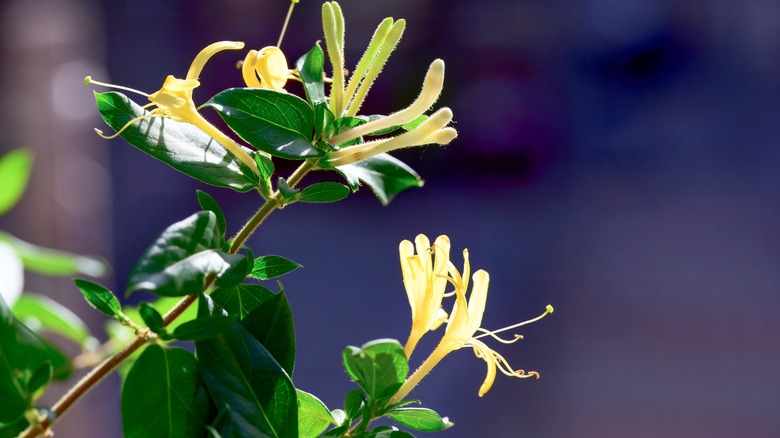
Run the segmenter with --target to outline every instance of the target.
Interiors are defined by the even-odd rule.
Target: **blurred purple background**
[[[347,66],[355,65],[377,23],[386,16],[408,19],[406,35],[367,99],[364,113],[386,113],[404,106],[416,96],[427,65],[438,56],[447,62],[446,90],[439,104],[452,107],[461,137],[447,148],[418,148],[397,154],[426,178],[426,188],[402,193],[390,207],[381,207],[367,188],[337,205],[294,205],[272,216],[250,242],[256,254],[284,254],[306,267],[283,279],[296,317],[299,354],[294,381],[335,409],[352,387],[340,365],[341,348],[384,336],[406,340],[410,318],[397,260],[397,243],[421,233],[450,235],[455,255],[468,246],[473,266],[491,272],[491,288],[483,325],[493,329],[538,315],[549,302],[556,314],[521,331],[526,340],[497,348],[515,368],[540,371],[542,379],[522,381],[499,375],[492,390],[480,400],[476,392],[484,376],[484,363],[467,350],[452,353],[412,395],[457,423],[449,437],[690,437],[777,436],[780,432],[780,318],[780,235],[777,218],[780,214],[780,3],[773,0],[713,1],[605,0],[446,0],[345,1]],[[209,191],[225,209],[232,232],[258,207],[258,197],[202,186],[118,140],[105,142],[91,132],[102,125],[84,75],[153,93],[167,74],[183,76],[198,50],[216,40],[242,40],[252,49],[275,44],[288,3],[282,0],[172,1],[132,0],[15,0],[2,3],[1,149],[32,147],[37,157],[31,188],[16,211],[0,219],[0,226],[33,243],[104,256],[115,266],[109,285],[120,291],[135,260],[163,228],[197,210],[195,188]],[[113,375],[63,418],[56,429],[57,437],[120,436],[118,379]],[[291,63],[321,38],[319,1],[303,0],[296,10],[283,46]],[[242,55],[225,52],[207,64],[195,102],[203,102],[223,88],[243,85],[234,64]],[[85,305],[70,281],[27,276],[28,290],[45,291],[74,309],[99,333],[103,319]],[[434,346],[429,339],[418,348],[417,356]]]

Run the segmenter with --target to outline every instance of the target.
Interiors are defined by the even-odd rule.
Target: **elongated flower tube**
[[[480,397],[487,393],[494,383],[497,369],[506,375],[520,378],[539,377],[538,373],[534,371],[513,370],[504,357],[486,345],[480,338],[490,336],[503,343],[512,343],[523,338],[519,335],[515,335],[514,339],[506,340],[498,337],[497,333],[517,328],[536,321],[553,312],[552,306],[548,306],[544,313],[536,318],[498,330],[491,331],[480,328],[486,303],[490,275],[484,270],[475,271],[471,279],[468,257],[468,250],[463,250],[464,266],[462,275],[448,259],[446,263],[448,272],[447,281],[454,286],[455,302],[447,320],[447,326],[444,334],[434,351],[406,381],[387,404],[391,404],[401,400],[446,356],[451,352],[466,347],[471,347],[477,357],[483,359],[487,366],[486,376],[478,392]],[[470,281],[473,282],[468,300],[466,296]],[[480,335],[474,336],[479,331]]]
[[[285,56],[279,47],[269,46],[258,51],[254,50],[250,50],[243,62],[242,67],[242,75],[247,86],[251,88],[263,88],[283,92],[287,92],[283,89],[288,79],[295,78],[293,71],[289,69]]]
[[[193,90],[200,85],[198,78],[206,62],[215,54],[224,50],[236,50],[244,48],[244,42],[223,41],[214,43],[201,50],[192,63],[185,78],[179,79],[171,75],[167,76],[161,89],[149,95],[126,87],[119,87],[94,81],[87,77],[84,82],[117,88],[135,92],[147,97],[154,107],[148,114],[134,118],[112,136],[106,136],[98,129],[94,130],[101,136],[108,139],[118,136],[129,126],[143,119],[154,117],[164,117],[177,121],[193,124],[214,139],[256,173],[257,167],[255,162],[240,145],[219,130],[210,123],[198,112],[193,100]]]
[[[402,241],[399,247],[400,261],[404,286],[406,290],[412,314],[412,325],[409,337],[404,348],[405,355],[408,359],[422,336],[429,331],[434,330],[446,321],[447,314],[442,307],[442,301],[447,283],[446,274],[450,248],[450,242],[448,236],[438,236],[432,247],[426,235],[420,234],[415,239],[415,244],[407,240]]]

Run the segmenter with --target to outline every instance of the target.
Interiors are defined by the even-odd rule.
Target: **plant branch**
[[[107,358],[88,373],[54,404],[51,411],[55,419],[61,417],[69,408],[92,388],[141,347],[147,343],[148,330],[139,335],[123,349]],[[279,191],[276,191],[237,233],[228,252],[236,253],[265,219],[275,210],[283,205]],[[192,294],[184,297],[164,315],[163,320],[165,327],[177,318],[191,305],[197,300],[199,294]],[[50,429],[53,421],[45,417],[40,423],[31,425],[17,437],[20,438],[34,438],[40,436]],[[313,169],[316,164],[316,160],[305,160],[291,175],[287,180],[288,186],[293,187],[299,183],[303,177]],[[208,290],[216,278],[212,275],[208,277],[203,290]]]

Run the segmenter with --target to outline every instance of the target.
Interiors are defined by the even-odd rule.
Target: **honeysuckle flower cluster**
[[[523,338],[515,334],[513,339],[501,339],[497,333],[515,329],[539,320],[554,310],[549,304],[544,313],[536,318],[493,331],[480,328],[486,304],[489,281],[489,274],[481,269],[471,274],[468,250],[463,251],[464,264],[462,274],[449,259],[450,242],[448,236],[439,236],[431,247],[427,237],[421,234],[416,237],[414,246],[408,241],[401,242],[399,249],[403,279],[412,312],[412,329],[404,350],[409,359],[420,339],[426,332],[435,330],[446,321],[445,333],[432,353],[408,379],[393,397],[389,403],[400,401],[446,356],[453,351],[466,347],[471,347],[476,357],[483,359],[487,367],[486,376],[478,392],[480,397],[487,393],[494,383],[497,369],[506,375],[520,378],[539,377],[536,371],[514,370],[503,356],[485,344],[480,338],[491,337],[502,343],[513,343]],[[444,311],[442,300],[454,295],[455,301],[449,315]],[[446,283],[454,286],[454,291],[445,294]]]
[[[328,56],[333,67],[329,109],[337,117],[356,116],[368,92],[403,35],[406,20],[387,18],[382,21],[376,30],[365,52],[357,64],[349,81],[345,87],[344,66],[344,19],[339,4],[335,1],[323,3],[322,12],[323,26]],[[330,166],[340,166],[362,160],[375,155],[404,148],[429,144],[447,145],[457,137],[457,130],[448,126],[453,117],[452,111],[446,107],[440,109],[412,130],[395,136],[369,141],[332,152],[327,155],[326,160]],[[444,77],[444,62],[437,58],[431,64],[425,77],[420,95],[410,106],[387,116],[336,134],[325,141],[337,146],[366,135],[393,127],[407,124],[424,115],[433,105],[441,94]]]

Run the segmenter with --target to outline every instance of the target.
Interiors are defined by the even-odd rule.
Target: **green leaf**
[[[323,51],[318,41],[311,50],[297,60],[296,64],[296,68],[299,72],[303,83],[305,92],[308,100],[313,104],[325,102],[325,98],[323,74],[325,58]]]
[[[23,416],[12,423],[8,424],[0,424],[0,438],[16,438],[28,427],[29,423],[27,419]]]
[[[373,406],[381,406],[394,395],[404,382],[408,373],[408,364],[401,345],[397,340],[389,339],[379,339],[365,344],[361,347],[348,346],[343,352],[342,356],[344,367],[350,377],[360,385],[366,393]]]
[[[192,417],[197,385],[196,373],[197,361],[192,354],[181,348],[165,348],[152,343],[142,353],[131,369],[123,386],[122,395],[122,425],[124,436],[128,438],[183,438],[204,434],[199,430],[193,430],[192,425],[197,423]]]
[[[295,362],[295,340],[293,318],[288,302],[284,293],[280,292],[270,299],[262,303],[242,320],[241,325],[255,337],[268,351],[288,375],[292,376]]]
[[[250,275],[254,278],[261,280],[266,280],[282,276],[303,266],[297,263],[280,256],[274,255],[267,255],[255,259],[253,269]]]
[[[300,438],[314,438],[320,436],[321,433],[325,431],[330,424],[336,423],[327,407],[323,402],[313,395],[300,389],[296,389],[298,406],[298,432]]]
[[[43,389],[50,379],[53,371],[47,350],[38,337],[26,327],[14,319],[4,300],[0,296],[0,423],[13,423],[23,415],[37,396],[36,392]]]
[[[220,187],[230,188],[240,192],[246,192],[256,187],[257,182],[250,178],[251,172],[247,173],[241,170],[245,165],[215,140],[194,125],[165,118],[153,117],[136,122],[129,126],[120,134],[122,138],[135,147],[179,171],[204,183]],[[98,108],[105,122],[115,130],[119,130],[132,119],[149,113],[122,94],[114,92],[94,93]]]
[[[217,314],[209,316],[200,317],[182,324],[173,331],[173,338],[180,340],[202,340],[211,338],[221,333],[225,330],[235,321],[234,317]]]
[[[73,365],[68,357],[58,348],[44,339],[40,339],[43,344],[52,365],[52,380],[59,381],[63,381],[69,379],[73,372]]]
[[[320,157],[325,154],[313,146],[311,142],[314,129],[314,120],[313,111],[308,103],[294,95],[265,89],[235,88],[223,91],[212,98],[205,106],[210,106],[216,110],[231,129],[251,145],[274,156],[293,159]]]
[[[32,155],[28,150],[19,148],[8,152],[0,157],[0,215],[2,215],[12,208],[18,201],[24,192],[28,181],[33,159]]]
[[[300,194],[297,197],[300,202],[321,203],[335,202],[346,198],[350,193],[350,189],[342,184],[331,182],[321,182],[309,186],[301,190]]]
[[[360,414],[364,406],[365,402],[365,397],[364,392],[360,389],[354,389],[347,393],[345,397],[344,406],[344,410],[346,414],[349,419],[353,419],[357,418]]]
[[[202,292],[206,277],[210,274],[217,275],[217,284],[227,286],[240,282],[245,276],[248,266],[244,265],[247,256],[239,254],[227,254],[218,250],[222,244],[216,216],[212,211],[201,211],[167,228],[143,254],[131,272],[128,288],[128,294],[139,289],[145,289],[164,296],[181,296]]]
[[[233,287],[219,288],[214,291],[210,295],[216,305],[228,312],[228,314],[237,316],[239,320],[243,319],[251,312],[264,302],[272,298],[275,294],[263,286],[254,285],[241,284]]]
[[[447,429],[453,425],[446,417],[442,418],[435,411],[425,408],[414,407],[410,408],[399,408],[387,413],[386,415],[401,424],[412,429],[427,432],[439,431]]]
[[[139,313],[147,327],[164,339],[169,337],[167,333],[162,315],[153,307],[147,303],[143,302],[139,304]]]
[[[214,401],[217,406],[230,406],[230,414],[233,421],[233,436],[238,437],[256,437],[260,436],[281,437],[298,437],[298,432],[296,391],[288,375],[268,351],[244,328],[238,323],[234,323],[226,331],[211,339],[196,342],[196,351],[201,364],[203,379]]]
[[[277,182],[277,185],[279,192],[284,200],[285,201],[294,202],[297,198],[299,191],[293,188],[288,185],[285,179],[280,177]]]
[[[401,431],[393,427],[389,426],[381,426],[374,429],[363,434],[356,436],[356,438],[414,438],[414,435],[404,431]]]
[[[92,337],[85,323],[74,313],[67,308],[46,296],[30,293],[23,293],[14,305],[12,311],[16,318],[27,326],[38,325],[50,332],[55,333],[71,340],[82,346],[88,346],[87,344],[96,342],[95,338]]]
[[[94,308],[112,318],[120,319],[122,314],[121,304],[113,293],[101,285],[86,280],[78,279],[74,279],[74,282],[82,293],[89,304]]]
[[[326,102],[316,103],[314,107],[315,132],[314,137],[316,139],[329,138],[333,136],[335,132],[335,123],[336,119],[332,112],[329,109]]]
[[[387,154],[379,154],[360,161],[334,168],[348,181],[353,190],[357,190],[361,182],[368,185],[383,205],[388,205],[397,194],[412,187],[422,187],[424,183],[420,176],[412,169],[401,161]]]
[[[257,166],[259,174],[259,181],[262,194],[267,198],[272,193],[271,178],[275,170],[273,160],[262,153],[257,152],[253,154],[253,157]]]
[[[105,263],[97,258],[82,256],[67,252],[37,246],[21,240],[6,233],[0,232],[0,242],[4,242],[12,246],[21,259],[24,266],[27,270],[51,276],[67,276],[80,274],[98,277],[105,275],[108,269]]]
[[[226,220],[222,210],[214,199],[207,193],[197,189],[197,198],[202,209],[206,211],[210,211],[215,214],[217,221],[217,228],[223,240],[224,240],[226,229]]]

